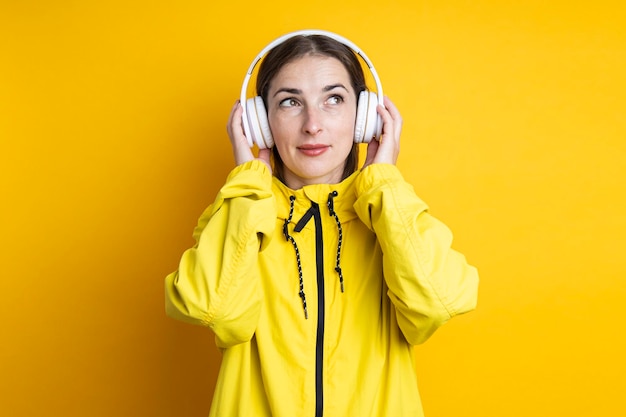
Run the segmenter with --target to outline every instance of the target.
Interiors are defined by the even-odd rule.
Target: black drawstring
[[[291,221],[293,216],[295,196],[290,196],[290,209],[288,218],[284,221],[283,228],[283,233],[287,241],[291,243],[295,251],[299,278],[299,295],[302,300],[305,318],[308,319],[308,313],[305,293],[301,260],[300,253],[296,241],[288,232],[288,226]],[[335,220],[338,230],[338,240],[335,271],[338,273],[340,284],[341,292],[344,293],[344,281],[342,271],[340,264],[341,250],[343,238],[343,233],[341,224],[339,218],[334,209],[334,199],[338,194],[337,190],[329,194],[327,204],[329,213]],[[306,221],[301,220],[294,230],[301,229],[306,223]],[[306,219],[310,218],[311,214],[310,213]]]
[[[338,274],[342,293],[344,292],[344,283],[343,276],[340,264],[340,258],[342,242],[342,227],[339,219],[334,209],[334,198],[339,194],[336,190],[329,194],[327,203],[329,210],[330,215],[333,216],[336,222],[338,230],[338,242],[336,258],[336,265],[335,270]]]
[[[293,216],[295,196],[290,196],[290,210],[288,219],[285,220],[283,227],[283,233],[286,239],[286,240],[290,241],[294,248],[296,255],[297,264],[299,279],[299,295],[302,300],[303,307],[304,311],[305,319],[308,319],[308,314],[306,301],[306,297],[304,291],[304,286],[302,268],[299,250],[297,245],[295,241],[288,231],[288,225],[291,221]]]

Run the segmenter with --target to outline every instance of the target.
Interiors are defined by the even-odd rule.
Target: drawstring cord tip
[[[338,232],[338,241],[336,257],[336,265],[335,270],[338,274],[342,294],[344,291],[344,287],[343,276],[342,271],[340,266],[341,254],[341,250],[343,239],[343,233],[341,223],[337,214],[334,209],[334,198],[338,196],[338,192],[335,190],[329,194],[327,204],[329,211],[330,216],[334,218],[337,226]]]
[[[338,265],[335,269],[335,270],[338,274],[340,282],[340,286],[342,294],[344,291],[344,283],[342,271],[340,267]]]
[[[304,291],[304,283],[302,269],[301,259],[299,250],[294,238],[290,235],[288,230],[288,226],[292,219],[294,210],[294,206],[295,196],[290,196],[290,208],[289,217],[285,221],[283,227],[283,233],[287,241],[291,243],[293,247],[295,252],[298,272],[299,282],[299,295],[302,300],[302,304],[304,312],[305,319],[308,319],[308,313],[306,301],[306,297]]]

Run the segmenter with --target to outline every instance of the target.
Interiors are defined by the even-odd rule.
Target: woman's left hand
[[[400,148],[400,137],[403,120],[398,110],[388,97],[384,96],[384,102],[385,106],[378,104],[377,112],[381,117],[383,125],[381,136],[379,140],[372,140],[368,145],[366,159],[363,168],[375,163],[382,163],[395,164],[397,160]]]

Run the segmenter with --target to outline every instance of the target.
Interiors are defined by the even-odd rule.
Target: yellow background
[[[621,416],[625,415],[626,225],[626,7],[622,1],[382,1],[240,2],[118,0],[103,2],[5,0],[0,3],[0,165],[1,169],[0,414],[4,416],[206,416],[220,359],[209,331],[165,318],[163,304],[163,277],[176,267],[181,251],[192,244],[191,232],[202,209],[209,204],[234,163],[224,127],[250,61],[273,38],[299,28],[321,28],[342,34],[364,49],[375,64],[386,92],[402,111],[405,121],[399,166],[436,215],[455,231],[455,245],[479,268],[482,279],[478,311],[452,321],[416,350],[423,401],[428,417]]]

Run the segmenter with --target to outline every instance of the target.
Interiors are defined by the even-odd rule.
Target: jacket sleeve
[[[210,327],[214,331],[218,347],[227,347],[250,340],[256,328],[260,310],[262,295],[257,261],[259,252],[266,246],[274,228],[276,216],[275,202],[271,189],[271,173],[264,163],[255,160],[238,166],[231,172],[213,204],[207,208],[200,218],[193,234],[196,244],[183,253],[177,270],[165,278],[165,299],[166,313],[173,318]]]
[[[418,344],[428,339],[435,330],[454,316],[474,309],[477,301],[478,277],[477,270],[466,262],[465,257],[451,248],[452,234],[446,226],[428,213],[426,204],[417,197],[411,185],[404,181],[396,166],[388,164],[373,164],[364,169],[357,180],[357,198],[355,209],[359,217],[376,235],[383,253],[383,273],[388,289],[388,296],[395,307],[398,324],[409,343]]]

